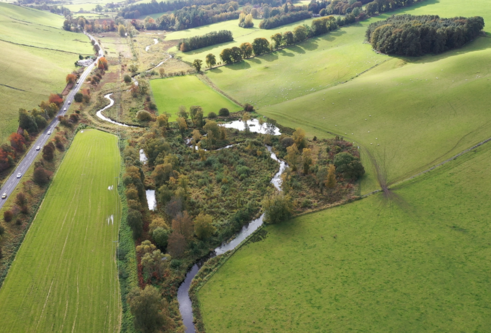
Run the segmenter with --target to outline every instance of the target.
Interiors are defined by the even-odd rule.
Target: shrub
[[[33,175],[33,181],[37,184],[41,186],[47,184],[51,178],[52,172],[49,171],[40,166],[35,169]]]
[[[152,237],[156,245],[161,249],[165,249],[167,246],[170,231],[165,229],[161,227],[157,227],[152,233]]]
[[[131,81],[132,81],[130,76],[129,75],[125,75],[124,78],[124,82],[127,83],[131,83]]]
[[[24,206],[22,206],[21,209],[21,213],[25,215],[27,215],[29,212],[28,206],[26,205]]]
[[[336,172],[344,174],[345,177],[353,179],[357,179],[363,176],[365,172],[364,168],[361,163],[359,159],[346,152],[338,153],[334,158],[334,163],[333,163],[336,168]]]
[[[79,92],[77,92],[74,97],[75,102],[81,103],[83,100],[83,94]]]
[[[6,222],[10,222],[12,220],[13,216],[13,215],[12,211],[8,210],[4,211],[4,221]]]
[[[150,121],[152,119],[152,115],[148,112],[144,110],[139,110],[137,114],[137,118],[138,120],[143,122],[146,121]]]
[[[16,221],[16,225],[20,226],[22,223],[22,221],[19,217]]]
[[[16,195],[16,204],[20,206],[23,206],[27,204],[27,199],[24,193],[21,192]]]
[[[209,120],[210,119],[214,119],[218,117],[217,116],[216,113],[212,112],[211,111],[208,115]]]
[[[250,112],[254,111],[254,106],[250,105],[252,104],[246,103],[244,106],[244,110]]]
[[[3,228],[0,224],[0,236],[2,236],[5,232],[4,226]]]
[[[263,205],[265,212],[264,222],[268,224],[276,224],[290,219],[293,213],[292,208],[292,203],[290,197],[284,195],[276,194],[264,200]]]
[[[219,111],[219,116],[226,117],[230,115],[230,113],[228,109],[226,108],[221,108]]]

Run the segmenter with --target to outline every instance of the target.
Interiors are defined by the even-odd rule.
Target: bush
[[[20,206],[23,206],[27,204],[27,199],[24,193],[21,192],[16,195],[16,204]]]
[[[8,210],[4,211],[4,221],[6,222],[10,222],[12,220],[13,216],[13,215],[12,211]]]
[[[221,108],[219,111],[219,116],[226,117],[228,117],[230,114],[229,110],[226,108]]]
[[[212,112],[211,111],[208,115],[209,120],[210,119],[214,119],[218,117],[217,116],[216,113]]]
[[[252,104],[246,103],[244,106],[244,110],[250,112],[254,111],[254,106],[250,105]]]
[[[144,110],[139,110],[137,114],[137,119],[142,122],[149,121],[152,119],[152,115],[148,112]]]
[[[156,245],[162,250],[166,248],[167,246],[169,234],[169,230],[167,230],[161,227],[157,227],[152,233],[152,237]]]
[[[83,94],[79,92],[77,92],[74,97],[75,102],[81,103],[83,100]]]
[[[0,236],[2,236],[5,232],[4,226],[3,228],[0,224]]]
[[[16,225],[20,226],[22,223],[22,221],[19,217],[16,221]]]
[[[268,198],[263,202],[263,206],[265,210],[264,222],[268,224],[276,224],[290,219],[293,213],[292,208],[292,203],[290,197],[284,195],[276,194]]]
[[[124,78],[124,82],[127,83],[131,83],[132,80],[130,76],[129,75],[125,75]]]
[[[38,167],[34,170],[33,177],[33,181],[37,184],[41,186],[47,184],[51,178],[52,172],[51,172],[47,170],[42,167]]]
[[[338,153],[334,158],[334,163],[333,163],[336,168],[336,173],[341,173],[347,178],[354,179],[358,179],[363,176],[365,172],[364,168],[359,159],[346,152]]]

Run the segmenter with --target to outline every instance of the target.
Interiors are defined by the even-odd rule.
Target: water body
[[[110,104],[103,108],[98,111],[97,110],[96,116],[101,119],[107,122],[121,126],[126,127],[138,127],[136,126],[132,126],[125,124],[117,122],[109,118],[104,116],[102,113],[104,110],[108,109],[114,105],[114,101],[110,96],[113,94],[111,93],[104,95],[104,98],[108,99],[110,102]]]
[[[178,296],[179,308],[184,324],[186,328],[185,333],[195,333],[195,329],[193,321],[192,303],[189,294],[189,290],[192,280],[197,273],[204,262],[195,264],[187,274],[184,281],[178,289]],[[263,224],[264,214],[262,214],[259,218],[252,221],[246,226],[244,226],[237,236],[231,242],[223,244],[215,249],[212,257],[234,249]],[[274,160],[280,163],[280,168],[279,170],[272,179],[271,182],[278,191],[281,191],[281,176],[287,166],[285,162],[278,159],[278,158],[272,150],[272,148],[268,146],[267,148],[270,153],[270,157]]]
[[[140,162],[143,162],[141,163],[146,164],[148,159],[146,155],[145,154],[143,149],[140,149],[139,153],[140,157]]]
[[[146,196],[149,210],[153,210],[152,211],[156,210],[157,204],[155,194],[155,190],[146,190]]]
[[[269,125],[269,126],[265,123],[261,126],[258,119],[253,119],[246,122],[249,128],[250,132],[258,133],[263,134],[280,135],[281,133],[279,128],[273,125]],[[227,128],[231,128],[239,130],[245,130],[245,124],[242,120],[237,120],[232,122],[224,124],[219,125]]]

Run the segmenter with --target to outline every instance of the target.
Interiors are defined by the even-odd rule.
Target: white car
[[[6,199],[7,197],[7,193],[3,193],[2,195],[2,199]]]
[[[18,173],[17,176],[17,178],[21,178],[21,173]]]
[[[50,129],[47,133],[49,135],[52,133]]]
[[[64,108],[64,111],[67,111],[67,108]]]
[[[68,101],[68,105],[72,104],[71,103],[71,101]]]
[[[39,146],[37,146],[36,149],[38,151],[42,148]]]

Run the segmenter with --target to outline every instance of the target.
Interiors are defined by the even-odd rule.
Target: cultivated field
[[[74,63],[78,58],[78,53],[92,54],[92,47],[84,35],[62,31],[63,17],[43,11],[39,11],[0,3],[0,23],[2,27],[0,34],[0,73],[0,99],[2,103],[0,107],[0,142],[4,142],[9,135],[16,130],[18,125],[17,118],[19,108],[31,109],[36,107],[43,100],[47,100],[50,93],[61,93],[65,85],[65,76],[74,69]],[[26,46],[13,44],[11,42],[30,46]]]
[[[25,238],[0,292],[0,310],[2,314],[2,329],[6,332],[58,332],[62,331],[81,332],[119,332],[121,308],[118,278],[115,259],[121,213],[119,197],[116,188],[108,190],[109,186],[117,185],[120,163],[116,136],[93,130],[85,130],[77,135],[55,177],[42,205]]]
[[[247,245],[236,253],[200,291],[199,296],[205,327],[208,332],[340,332],[350,331],[391,332],[485,332],[490,325],[491,279],[491,255],[489,222],[491,174],[488,166],[491,161],[491,145],[488,144],[424,176],[398,187],[395,192],[396,199],[389,201],[379,194],[354,203],[297,218],[281,225],[266,227],[268,234],[265,240]]]
[[[167,113],[172,115],[171,120],[175,120],[175,116],[179,110],[179,106],[184,105],[188,111],[190,106],[198,105],[202,107],[205,117],[210,112],[218,113],[221,108],[227,108],[231,112],[239,111],[242,108],[224,96],[218,93],[204,83],[198,77],[191,75],[187,76],[177,77],[163,79],[151,80],[150,82],[153,94],[159,113]]]

